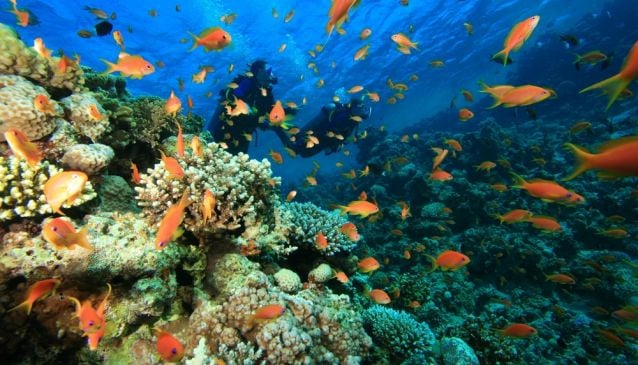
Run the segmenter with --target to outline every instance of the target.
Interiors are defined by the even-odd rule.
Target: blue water
[[[82,39],[75,33],[82,29],[92,29],[97,22],[94,16],[83,9],[85,5],[117,13],[113,28],[123,32],[127,52],[140,55],[152,62],[163,61],[167,66],[140,80],[129,80],[127,87],[135,96],[149,94],[167,98],[171,90],[175,90],[184,103],[188,94],[195,103],[194,112],[209,120],[215,108],[219,92],[254,59],[268,60],[279,80],[273,91],[276,99],[300,103],[304,95],[308,101],[293,121],[298,125],[311,118],[331,99],[337,89],[360,85],[380,93],[382,101],[373,105],[372,116],[363,127],[385,125],[390,131],[412,130],[423,133],[450,128],[469,130],[477,127],[477,120],[493,117],[504,124],[511,119],[511,111],[482,111],[491,101],[489,97],[478,94],[478,79],[493,84],[509,82],[532,83],[555,88],[560,98],[537,107],[541,117],[545,111],[577,107],[590,103],[603,104],[593,95],[575,95],[582,87],[617,72],[622,58],[638,35],[638,15],[632,1],[441,1],[411,0],[409,6],[401,6],[398,1],[363,1],[362,5],[352,11],[343,37],[333,33],[324,50],[312,59],[307,51],[328,39],[325,31],[329,1],[263,1],[113,2],[95,1],[70,5],[68,1],[34,1],[22,0],[18,7],[30,9],[41,21],[38,25],[18,29],[20,36],[30,45],[35,37],[42,37],[48,48],[80,55],[82,64],[101,71],[106,69],[100,59],[115,60],[120,49],[110,36]],[[541,15],[540,25],[521,51],[513,54],[515,64],[504,68],[489,60],[489,56],[502,48],[502,42],[512,25],[534,14]],[[233,36],[232,45],[220,52],[204,52],[202,48],[189,52],[191,42],[187,32],[198,33],[207,27],[221,25]],[[573,52],[600,49],[617,55],[613,63],[606,71],[593,70],[575,71],[572,66]],[[471,90],[479,102],[474,123],[460,124],[456,118],[456,109],[450,110],[450,102],[455,95],[457,107],[465,105],[458,91],[463,87]],[[404,83],[412,73],[418,75],[419,81],[409,83],[406,99],[394,105],[383,102],[393,93],[386,86],[387,78]],[[288,160],[285,165],[274,167],[275,174],[297,179],[312,168],[309,160]],[[255,157],[264,157],[271,148],[283,151],[273,133],[261,133],[249,151]],[[412,40],[419,43],[419,50],[405,56],[397,51],[389,36],[398,32],[408,33]],[[201,65],[211,65],[216,69],[202,85],[190,81]],[[575,34],[581,42],[577,49],[569,49],[557,39],[560,34]],[[366,42],[370,44],[370,54],[366,60],[354,63],[353,54]],[[325,166],[345,158],[337,154],[326,158],[320,155],[313,158]],[[220,22],[220,16],[236,12],[237,19],[227,27]],[[559,64],[560,80],[545,75],[546,70]],[[13,13],[0,12],[0,22],[15,24]],[[372,28],[372,36],[366,41],[359,40],[359,32],[366,27]],[[442,69],[432,69],[427,63],[435,58],[446,62]],[[474,25],[474,36],[468,36],[463,26],[464,21]],[[284,23],[284,17],[292,8],[297,13],[289,23]],[[316,75],[306,66],[315,61],[320,73]],[[185,81],[185,91],[178,91],[178,77]],[[326,85],[319,89],[314,84],[322,77]],[[283,53],[277,52],[282,42],[288,45]],[[152,8],[158,12],[156,18],[147,14]],[[278,19],[272,16],[273,7],[279,13]],[[235,65],[232,74],[227,71],[230,64]],[[188,43],[180,43],[181,38],[188,38]],[[213,98],[204,96],[212,90]],[[414,33],[407,32],[412,24]]]

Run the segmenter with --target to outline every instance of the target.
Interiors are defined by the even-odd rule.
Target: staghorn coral
[[[37,95],[45,95],[49,99],[58,115],[62,115],[63,111],[56,101],[51,100],[49,95],[44,88],[33,84],[24,78],[19,76],[5,75],[0,75],[0,122],[0,142],[5,140],[4,133],[10,128],[16,128],[22,131],[32,140],[39,139],[51,133],[55,129],[57,116],[45,113],[39,110],[35,107],[34,100]]]
[[[0,156],[0,197],[0,221],[9,220],[18,217],[30,217],[53,213],[47,202],[43,192],[44,185],[49,178],[62,170],[47,161],[42,162],[34,167],[30,167],[26,162],[19,160],[13,156],[6,158]],[[62,208],[68,208],[72,206],[78,206],[96,197],[96,194],[90,182],[87,182],[81,195],[70,204],[64,204]]]
[[[374,304],[363,313],[363,317],[366,328],[369,328],[374,341],[388,351],[391,358],[396,359],[408,360],[411,358],[421,358],[427,355],[433,358],[433,348],[435,341],[434,335],[427,324],[416,321],[410,314]]]
[[[78,133],[89,138],[95,142],[104,133],[109,129],[109,120],[105,111],[95,97],[92,92],[79,93],[73,94],[61,100],[61,102],[64,106],[68,118],[77,132]],[[101,118],[97,119],[91,115],[90,110],[93,107],[97,108],[97,111],[101,114]]]
[[[338,229],[344,224],[348,222],[346,218],[340,215],[336,212],[329,212],[311,203],[300,203],[292,202],[283,204],[280,208],[280,214],[285,215],[291,227],[288,233],[289,244],[296,246],[302,246],[311,249],[324,255],[329,256],[339,252],[347,252],[353,249],[357,242],[348,240],[350,239]],[[323,250],[319,250],[316,246],[316,237],[320,231],[326,236],[328,243],[328,247]]]
[[[100,173],[100,171],[107,167],[114,156],[114,151],[108,146],[101,144],[92,144],[88,145],[82,144],[78,144],[67,149],[61,161],[64,166],[71,170],[77,170],[85,172],[90,175],[96,175]]]
[[[214,142],[204,148],[203,157],[197,157],[189,152],[179,161],[185,173],[184,178],[180,180],[172,178],[161,162],[141,176],[141,185],[136,187],[138,203],[150,219],[156,222],[160,220],[167,208],[179,199],[186,188],[190,190],[188,213],[184,221],[184,227],[197,235],[208,233],[222,233],[236,230],[240,228],[259,227],[262,221],[271,219],[273,207],[278,198],[275,186],[279,180],[271,178],[270,164],[265,160],[261,162],[249,159],[247,154],[232,155],[226,152]],[[205,223],[202,218],[201,205],[205,190],[211,190],[215,197],[216,203],[212,219]]]

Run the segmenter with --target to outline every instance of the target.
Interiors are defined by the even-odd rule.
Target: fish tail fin
[[[76,316],[80,317],[79,316],[82,305],[78,299],[74,297],[70,296],[66,297],[73,302],[75,302],[74,303],[76,307]]]
[[[101,59],[101,61],[105,63],[107,65],[107,69],[102,73],[105,74],[109,74],[117,71],[116,68],[117,68],[116,64],[110,62],[104,59]]]
[[[194,50],[199,46],[199,42],[200,40],[198,36],[190,32],[187,33],[192,37],[193,41],[193,45],[191,47],[188,51],[190,52]]]
[[[88,236],[88,226],[85,225],[84,227],[79,230],[76,234],[75,241],[75,243],[81,247],[89,250],[93,250],[93,247],[89,241]]]
[[[340,215],[346,215],[348,211],[348,207],[346,206],[340,205],[336,205],[336,208],[340,210]]]
[[[631,80],[622,77],[620,73],[609,78],[594,84],[584,89],[579,92],[580,93],[586,92],[595,89],[602,89],[603,93],[607,94],[608,99],[608,103],[606,109],[607,111],[615,101],[620,95],[623,90],[630,84]]]
[[[594,155],[589,152],[583,148],[575,145],[571,143],[565,143],[564,145],[566,149],[569,149],[574,155],[577,161],[576,166],[573,172],[567,177],[562,180],[564,181],[568,181],[573,179],[589,169],[593,168],[591,161]]]
[[[427,273],[431,273],[435,271],[438,267],[437,263],[436,262],[436,258],[435,258],[432,256],[425,254],[426,257],[431,261],[432,265],[431,269],[428,271],[427,272]]]
[[[509,57],[509,52],[511,51],[507,49],[503,49],[492,56],[492,60],[500,58],[504,59],[503,60],[503,66],[507,66],[507,61]]]
[[[190,189],[187,187],[184,191],[180,200],[179,203],[182,207],[186,208],[191,202],[189,198],[190,193]]]
[[[524,178],[514,172],[510,172],[514,181],[515,186],[514,184],[513,187],[515,188],[521,188],[527,183]]]
[[[19,309],[23,308],[26,310],[26,314],[29,315],[31,311],[33,303],[34,302],[28,301],[30,300],[25,300],[25,301],[12,308],[7,312],[10,312]]]

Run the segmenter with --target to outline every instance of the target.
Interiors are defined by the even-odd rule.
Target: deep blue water
[[[244,72],[247,64],[258,58],[269,61],[279,80],[273,91],[275,98],[300,104],[304,95],[308,101],[293,121],[301,126],[331,100],[337,89],[359,85],[380,93],[382,101],[373,105],[372,116],[362,127],[385,125],[391,131],[409,130],[424,133],[446,129],[474,130],[480,121],[493,116],[499,123],[508,124],[514,118],[511,110],[483,110],[492,102],[488,96],[478,93],[477,81],[482,80],[490,84],[507,83],[531,83],[554,88],[560,97],[537,107],[541,119],[561,116],[573,121],[583,117],[566,115],[590,104],[602,115],[604,102],[593,93],[586,95],[576,94],[582,87],[616,73],[625,54],[638,36],[638,13],[633,0],[613,1],[503,1],[491,0],[461,1],[443,0],[439,1],[413,0],[405,7],[397,1],[365,1],[352,11],[343,36],[333,34],[323,51],[313,58],[306,52],[327,39],[325,29],[330,1],[154,1],[116,2],[96,1],[82,2],[21,0],[18,7],[30,9],[41,23],[25,28],[17,27],[21,37],[30,45],[35,37],[42,37],[48,48],[80,55],[82,64],[101,71],[106,69],[100,59],[116,60],[119,49],[111,36],[80,38],[76,33],[82,29],[92,29],[97,22],[94,16],[82,8],[86,5],[117,13],[113,28],[123,32],[127,52],[141,55],[152,62],[163,61],[167,66],[140,80],[129,80],[127,87],[135,95],[151,94],[166,98],[173,88],[184,103],[188,94],[195,103],[194,112],[209,120],[215,108],[219,91],[238,74]],[[490,55],[501,49],[503,41],[512,25],[534,14],[542,16],[539,25],[524,47],[512,56],[515,62],[512,66],[504,67],[490,61]],[[232,45],[220,52],[204,52],[202,48],[189,52],[191,42],[187,32],[199,33],[203,29],[221,24],[233,37]],[[598,49],[615,55],[612,65],[602,72],[598,67],[575,72],[573,65],[574,53]],[[419,81],[409,83],[406,99],[392,106],[384,102],[393,93],[385,86],[388,77],[397,82],[406,82],[411,74],[418,75]],[[468,123],[459,123],[455,114],[464,103],[459,93],[460,88],[471,90],[479,102],[473,106],[476,117]],[[310,159],[288,161],[282,166],[274,166],[275,174],[293,178],[301,177],[311,169]],[[254,157],[265,157],[270,148],[282,150],[280,143],[271,133],[261,133],[249,150]],[[407,56],[397,52],[389,36],[398,32],[409,34],[412,40],[419,43],[419,50]],[[216,69],[202,85],[190,81],[201,65],[210,65]],[[353,55],[365,42],[370,44],[370,55],[365,61],[353,62]],[[571,49],[557,37],[562,34],[574,34],[580,41],[579,47]],[[635,99],[610,109],[609,115],[614,115],[636,107]],[[314,158],[325,166],[345,158],[337,153],[329,158],[319,155]],[[220,16],[236,12],[237,19],[228,27],[220,22]],[[15,24],[14,14],[0,11],[0,23]],[[372,28],[372,36],[366,41],[359,40],[359,32],[366,27]],[[432,69],[427,63],[435,58],[446,62],[442,69]],[[463,26],[464,21],[474,24],[474,36],[468,36]],[[293,8],[296,14],[290,22],[284,24],[284,16]],[[316,76],[307,66],[309,62],[315,62],[320,72]],[[185,80],[185,91],[178,91],[178,78]],[[319,89],[314,85],[321,77],[326,85]],[[457,109],[450,109],[450,101],[456,96]],[[277,52],[283,42],[287,46],[284,52]],[[234,72],[228,73],[229,64],[234,64]],[[149,16],[150,9],[156,10],[157,16]],[[273,18],[273,8],[280,15]],[[213,97],[204,96],[212,91]]]

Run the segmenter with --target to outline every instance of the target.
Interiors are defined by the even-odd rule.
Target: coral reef
[[[295,293],[302,288],[302,283],[300,278],[298,274],[292,270],[286,269],[281,269],[273,275],[278,287],[285,293]]]
[[[67,168],[71,170],[77,170],[82,171],[90,175],[96,175],[108,166],[108,165],[115,155],[113,150],[108,146],[101,144],[92,144],[88,145],[82,144],[77,144],[67,149],[61,159],[62,164]]]
[[[96,99],[92,92],[83,92],[81,93],[75,93],[61,100],[61,102],[64,106],[69,120],[72,124],[74,128],[80,135],[88,137],[95,143],[101,135],[107,131],[110,127],[109,119],[101,105]]]
[[[128,211],[137,212],[139,210],[135,204],[135,200],[133,195],[133,191],[127,182],[121,176],[114,175],[103,176],[103,179],[99,189],[99,195],[101,202],[99,210],[103,212],[124,212]]]
[[[44,185],[49,178],[62,170],[47,161],[42,162],[34,167],[30,167],[25,161],[19,160],[12,155],[7,158],[0,157],[0,197],[0,221],[4,221],[19,217],[34,217],[53,213],[43,193]],[[80,205],[96,197],[96,194],[90,182],[87,182],[80,196],[74,200],[71,205],[65,204],[61,207],[66,208]]]

